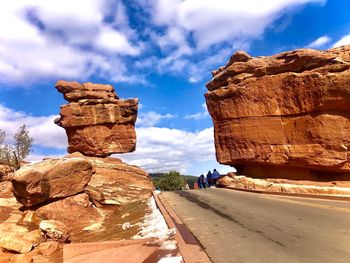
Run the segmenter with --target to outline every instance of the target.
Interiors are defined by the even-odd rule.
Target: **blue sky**
[[[139,0],[132,1],[110,0],[26,0],[3,0],[0,4],[0,128],[6,131],[8,141],[21,124],[26,123],[36,144],[28,160],[38,160],[44,156],[58,156],[64,154],[67,146],[66,137],[63,129],[54,125],[53,120],[59,114],[59,105],[66,103],[53,86],[58,79],[111,83],[120,97],[125,98],[136,97],[140,99],[139,117],[137,123],[137,152],[117,156],[130,163],[139,165],[150,172],[174,169],[184,173],[198,175],[216,167],[223,173],[233,168],[218,165],[215,160],[212,122],[204,104],[205,83],[211,79],[211,71],[225,64],[235,51],[242,49],[255,56],[267,55],[298,48],[310,48],[325,49],[350,43],[350,0],[247,0],[243,1],[225,0]]]

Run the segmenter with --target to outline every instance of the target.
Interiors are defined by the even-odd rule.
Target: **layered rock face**
[[[286,52],[268,57],[258,57],[254,58],[241,51],[234,54],[226,65],[213,72],[213,78],[207,85],[208,91],[205,95],[208,108],[214,124],[216,153],[219,163],[235,166],[239,173],[255,177],[267,177],[316,180],[350,180],[350,157],[349,153],[350,143],[350,45],[325,51],[319,51],[308,49],[302,49]]]
[[[107,156],[114,153],[123,153],[135,151],[136,139],[136,135],[134,126],[137,119],[138,99],[133,99],[123,100],[119,99],[111,85],[87,83],[69,82],[60,80],[56,84],[56,88],[60,93],[64,94],[64,98],[70,103],[61,106],[61,117],[54,122],[66,130],[69,145],[68,152],[71,153],[78,151],[85,155],[94,156]]]

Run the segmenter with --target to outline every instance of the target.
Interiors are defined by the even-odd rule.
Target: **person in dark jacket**
[[[208,187],[212,186],[214,182],[213,183],[213,179],[211,171],[208,171],[207,175],[206,175]]]
[[[203,187],[204,188],[208,187],[207,186],[206,178],[205,177],[202,173],[201,176],[200,175]]]
[[[205,188],[206,188],[206,184],[204,175],[202,174],[201,174],[198,179],[197,182],[198,185],[200,189]]]
[[[220,173],[215,169],[214,168],[212,175],[213,181],[213,185],[216,186],[216,182],[219,177],[220,177]]]

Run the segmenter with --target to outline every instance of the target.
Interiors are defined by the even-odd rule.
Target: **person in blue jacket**
[[[208,172],[206,176],[207,182],[208,187],[213,186],[213,179],[211,171],[208,171]]]
[[[215,169],[214,168],[212,175],[213,181],[213,185],[216,186],[216,182],[219,177],[220,177],[220,173]]]

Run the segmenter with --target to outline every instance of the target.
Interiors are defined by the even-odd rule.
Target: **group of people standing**
[[[213,172],[209,171],[208,172],[206,176],[205,177],[202,173],[199,177],[197,181],[198,187],[200,188],[204,188],[216,186],[216,182],[217,180],[220,176],[219,172],[215,169],[214,168]]]

